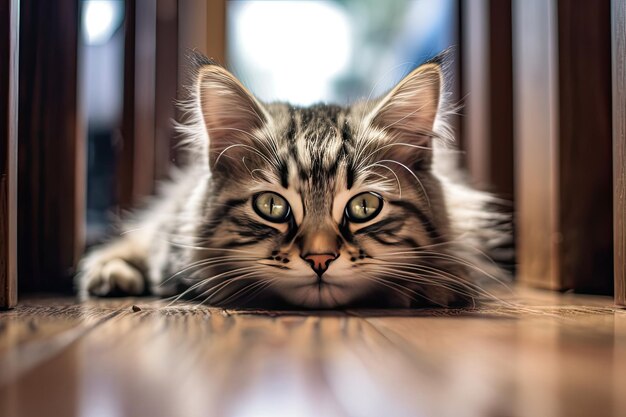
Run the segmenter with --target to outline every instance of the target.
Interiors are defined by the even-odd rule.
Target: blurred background
[[[624,115],[613,111],[612,96],[622,79],[612,76],[611,37],[620,36],[610,25],[620,1],[494,0],[315,0],[303,1],[205,0],[0,0],[0,17],[5,22],[0,51],[16,66],[9,83],[19,94],[14,103],[18,110],[17,140],[6,145],[20,157],[13,161],[19,188],[14,195],[17,219],[18,247],[21,292],[70,291],[72,273],[84,249],[107,238],[120,216],[155,192],[158,182],[167,179],[171,168],[185,163],[172,122],[183,119],[175,103],[186,98],[189,80],[188,51],[194,48],[229,68],[263,101],[283,100],[302,105],[325,101],[344,104],[381,95],[419,64],[451,47],[452,60],[447,73],[451,99],[463,105],[453,123],[461,156],[459,163],[471,184],[499,195],[516,218],[518,281],[540,288],[610,294],[624,278],[623,259],[613,262],[622,234],[623,200],[613,199],[612,126],[622,126]]]

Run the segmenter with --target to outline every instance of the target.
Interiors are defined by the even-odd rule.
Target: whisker
[[[218,278],[226,278],[230,275],[239,273],[249,271],[256,268],[256,266],[250,266],[246,267],[238,268],[232,270],[226,271],[210,277],[200,280],[188,288],[180,294],[169,298],[174,298],[171,303],[175,302],[179,300],[190,292],[194,291],[198,287],[206,284]]]
[[[435,305],[446,308],[447,306],[433,300],[424,294],[418,292],[409,288],[400,285],[392,282],[386,281],[379,277],[370,275],[366,273],[361,276],[366,279],[374,282],[386,287],[399,293],[404,296],[408,297],[418,304],[420,300],[410,295],[405,292],[406,291],[413,293],[421,298],[425,299]],[[390,285],[395,284],[396,286]]]
[[[386,270],[380,272],[383,272],[387,275],[399,280],[403,281],[427,286],[443,288],[451,292],[471,299],[473,303],[482,295],[477,291],[472,291],[472,288],[466,288],[455,281],[443,281],[440,279],[434,279],[434,277],[424,274],[415,275],[413,274],[401,274]]]
[[[479,267],[464,259],[452,256],[447,254],[432,252],[434,253],[422,252],[424,253],[414,252],[410,254],[417,255],[411,258],[417,259],[436,259],[450,261],[466,266],[476,271],[493,280],[504,287],[510,290],[510,287],[502,280]],[[394,255],[390,256],[382,255],[382,256],[375,258],[385,262],[389,262],[395,265],[401,264],[394,259],[406,259],[406,256]],[[415,265],[413,264],[405,264],[408,265]]]
[[[173,274],[162,282],[161,282],[160,286],[164,284],[176,277],[184,273],[197,267],[201,267],[215,265],[232,262],[251,261],[259,259],[255,257],[249,257],[227,256],[223,256],[225,257],[210,258],[194,262],[185,267]]]
[[[214,287],[212,287],[195,297],[194,296],[194,300],[198,298],[205,297],[201,303],[202,304],[208,302],[218,294],[223,291],[228,287],[247,278],[256,276],[260,272],[257,270],[255,271],[249,272],[242,275],[239,275],[233,278],[223,282],[219,284]]]
[[[389,267],[383,267],[377,265],[378,269],[386,274],[395,276],[396,278],[405,279],[418,278],[422,280],[425,278],[424,274],[432,274],[442,281],[431,281],[431,284],[441,286],[456,292],[462,295],[471,296],[472,294],[477,295],[481,295],[489,299],[513,306],[511,304],[474,283],[460,278],[446,271],[440,270],[436,268],[417,266],[418,265],[406,266],[403,267],[411,269],[407,271],[403,269],[402,271]],[[459,287],[465,288],[466,293],[461,292]],[[416,271],[421,273],[417,275],[410,270]]]
[[[279,278],[265,279],[261,278],[261,279],[250,284],[242,288],[236,292],[232,294],[227,298],[220,302],[225,305],[231,301],[235,301],[239,299],[248,293],[248,292],[253,291],[255,295],[262,291],[266,289],[274,282]],[[253,296],[253,294],[248,294],[248,296]]]
[[[387,162],[394,163],[399,165],[407,171],[418,183],[423,193],[429,207],[431,206],[430,198],[429,197],[423,184],[416,174],[408,167],[404,164],[398,161],[389,159],[385,159],[383,160],[379,160],[378,163]]]

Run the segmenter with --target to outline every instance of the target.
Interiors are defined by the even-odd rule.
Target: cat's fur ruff
[[[205,57],[194,56],[197,75],[191,89],[192,97],[186,108],[190,118],[181,128],[195,157],[189,167],[178,173],[148,210],[136,216],[120,237],[92,251],[82,261],[77,281],[80,296],[148,293],[166,295],[182,293],[212,305],[243,306],[259,305],[322,308],[356,306],[408,307],[418,305],[449,306],[480,298],[486,293],[480,283],[501,277],[500,270],[484,255],[511,241],[509,216],[492,210],[495,199],[464,184],[456,167],[451,135],[445,118],[452,112],[445,99],[445,86],[441,60],[432,61],[413,71],[385,97],[347,107],[320,105],[303,108],[283,103],[261,104],[231,74]],[[287,199],[292,215],[284,224],[263,220],[252,208],[253,196],[268,190]],[[370,191],[383,197],[381,214],[364,224],[347,221],[344,207],[354,195]],[[304,258],[309,253],[331,253],[337,257],[320,277]]]

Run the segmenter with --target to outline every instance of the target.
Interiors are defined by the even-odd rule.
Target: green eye
[[[261,217],[266,220],[277,223],[281,223],[286,221],[290,214],[290,206],[284,198],[278,194],[271,192],[263,192],[255,195],[253,198],[253,207],[256,213]]]
[[[348,203],[345,210],[346,215],[349,220],[354,223],[361,223],[369,221],[378,215],[382,209],[383,205],[383,200],[381,196],[372,192],[364,192],[352,198]]]

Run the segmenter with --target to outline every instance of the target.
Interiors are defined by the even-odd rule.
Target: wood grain
[[[609,294],[613,291],[612,209],[611,194],[611,128],[610,13],[608,2],[566,1],[516,1],[513,15],[515,22],[515,108],[518,217],[519,278],[532,285],[555,289],[574,289],[578,291]]]
[[[612,0],[612,48],[613,110],[613,217],[614,221],[615,297],[616,303],[626,306],[626,172],[626,4],[619,0]]]
[[[18,64],[19,0],[0,0],[0,308],[11,308],[17,303],[17,153],[17,114],[18,92],[17,88]]]
[[[623,388],[626,377],[619,365],[626,364],[626,311],[613,308],[610,297],[586,297],[526,291],[506,298],[507,304],[496,304],[472,310],[435,310],[290,312],[228,311],[189,304],[168,305],[159,300],[103,300],[74,305],[71,300],[28,300],[11,312],[0,315],[0,414],[15,417],[107,414],[131,416],[387,416],[566,416],[621,416],[624,410]]]

